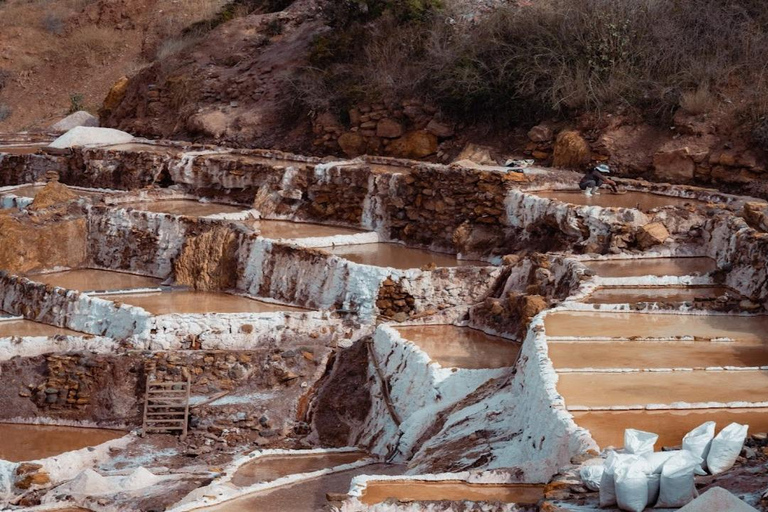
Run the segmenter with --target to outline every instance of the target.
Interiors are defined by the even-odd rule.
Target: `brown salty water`
[[[635,208],[643,211],[647,211],[657,208],[672,206],[673,207],[682,207],[688,204],[702,204],[700,200],[676,197],[644,192],[628,191],[624,193],[615,194],[607,190],[602,190],[598,195],[588,196],[579,190],[551,190],[530,192],[540,197],[554,199],[575,205],[626,208]]]
[[[735,298],[739,295],[723,286],[714,287],[608,287],[598,289],[583,301],[587,303],[600,304],[606,304],[648,302],[672,303],[681,302],[692,302],[696,300],[709,300],[717,298],[727,293]]]
[[[240,487],[246,487],[261,482],[269,482],[288,475],[306,473],[348,464],[366,458],[367,454],[363,452],[345,452],[341,453],[276,455],[261,457],[240,467],[233,476],[232,483]]]
[[[32,275],[26,276],[31,280],[53,286],[82,291],[103,291],[142,288],[157,288],[162,281],[156,278],[114,271],[95,269],[78,269],[66,271]]]
[[[5,320],[0,322],[0,337],[33,336],[49,336],[64,335],[81,336],[81,333],[50,325],[26,320]]]
[[[455,501],[492,502],[527,504],[535,504],[544,497],[544,486],[540,485],[512,484],[472,484],[460,481],[451,481],[437,482],[402,480],[398,481],[387,480],[383,481],[369,481],[363,494],[361,501],[368,505],[385,502],[388,498],[400,501],[438,501],[442,500]]]
[[[236,295],[214,292],[205,292],[181,290],[172,291],[131,294],[102,295],[101,298],[121,303],[141,307],[153,315],[175,314],[232,313],[258,313],[284,311],[309,311],[300,307],[269,303]]]
[[[279,220],[263,220],[257,220],[247,221],[246,224],[256,230],[262,237],[276,239],[283,238],[287,239],[319,237],[328,237],[340,235],[350,235],[362,233],[365,231],[348,228],[318,224],[308,223],[303,223]]]
[[[228,214],[241,212],[247,208],[243,207],[213,203],[205,203],[193,200],[178,199],[176,200],[161,200],[142,202],[141,201],[122,203],[116,206],[120,208],[131,208],[136,210],[194,217],[203,217],[218,214]]]
[[[473,369],[510,367],[515,365],[520,348],[519,344],[499,337],[486,334],[480,330],[449,325],[435,325],[431,326],[409,326],[396,328],[402,337],[416,344],[429,355],[431,359],[444,367],[468,368]]]
[[[678,276],[698,274],[705,274],[717,269],[715,260],[705,257],[692,257],[690,258],[648,258],[593,261],[584,261],[585,266],[594,271],[598,276],[610,278],[620,277],[657,276]]]
[[[125,432],[117,430],[84,428],[63,426],[15,424],[0,423],[0,459],[16,462],[34,460],[54,456],[66,452],[100,444],[124,436]]]
[[[490,266],[488,262],[469,260],[459,260],[453,255],[414,248],[392,243],[372,243],[336,247],[322,249],[325,251],[357,263],[375,266],[402,269],[420,268],[433,263],[438,267],[479,266]]]

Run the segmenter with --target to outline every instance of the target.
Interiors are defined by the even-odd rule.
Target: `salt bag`
[[[682,449],[664,464],[661,474],[659,497],[655,508],[678,508],[685,505],[698,496],[695,486],[694,473],[695,468],[701,465],[702,459]]]
[[[731,468],[735,462],[741,451],[747,435],[748,425],[741,425],[737,423],[732,423],[719,432],[712,441],[707,457],[706,465],[711,474],[715,475],[723,472]]]
[[[673,451],[667,451],[655,452],[645,455],[644,457],[648,465],[648,474],[660,474],[665,463],[671,458],[679,454],[680,450],[675,450]]]
[[[615,485],[615,472],[620,466],[630,461],[638,460],[636,455],[622,454],[611,451],[607,457],[604,466],[604,470],[601,479],[599,489],[599,501],[600,507],[609,507],[617,505]]]
[[[627,453],[638,455],[645,455],[654,452],[654,446],[659,436],[656,434],[634,429],[626,429],[624,435],[624,448]]]
[[[615,486],[617,502],[619,509],[630,512],[642,512],[646,507],[648,503],[648,494],[649,496],[647,477],[644,464],[638,460],[621,462],[615,473]]]
[[[605,469],[603,464],[596,465],[584,466],[580,469],[580,475],[582,482],[589,490],[598,491],[600,487],[603,474]]]
[[[706,461],[712,441],[715,436],[716,423],[713,421],[708,421],[690,431],[683,437],[682,444],[682,449],[702,458],[702,469],[706,470]]]
[[[647,506],[653,506],[657,501],[659,497],[660,489],[660,484],[661,474],[647,474],[648,496],[648,501]]]

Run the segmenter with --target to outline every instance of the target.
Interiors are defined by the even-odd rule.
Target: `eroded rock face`
[[[663,244],[670,236],[670,234],[666,227],[660,222],[653,222],[640,227],[637,234],[637,242],[639,247],[644,250],[659,244]]]
[[[239,246],[237,233],[226,226],[215,226],[205,229],[199,234],[189,233],[180,254],[174,263],[174,275],[178,284],[190,286],[196,289],[205,291],[218,290],[225,290],[234,288],[237,280],[237,250]]]

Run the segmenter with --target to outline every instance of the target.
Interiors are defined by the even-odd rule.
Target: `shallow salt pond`
[[[617,405],[627,406],[656,404],[713,402],[719,403],[764,401],[768,395],[768,371],[739,371],[648,372],[622,373],[560,373],[557,388],[565,400],[567,406],[607,407]]]
[[[361,475],[402,475],[407,468],[399,465],[373,464],[356,469],[334,473],[289,485],[266,491],[252,493],[241,498],[232,500],[216,505],[195,510],[215,512],[298,512],[324,510],[328,503],[326,493],[340,493],[344,494],[348,492],[352,478]]]
[[[177,314],[232,313],[258,313],[288,311],[309,311],[299,307],[270,303],[235,295],[216,292],[205,292],[182,290],[174,290],[159,292],[143,293],[109,294],[100,296],[100,298],[139,307],[154,315]]]
[[[520,348],[519,344],[503,338],[489,335],[479,330],[449,325],[434,325],[430,326],[408,326],[395,328],[404,339],[412,342],[429,355],[431,359],[446,368],[462,368],[477,369],[510,367],[515,365]]]
[[[19,197],[31,198],[35,198],[39,192],[45,188],[45,185],[27,185],[6,191],[3,193],[12,194]],[[93,190],[84,190],[72,188],[68,188],[71,192],[80,197],[98,197],[104,195],[104,192]]]
[[[583,311],[559,311],[546,316],[544,323],[547,336],[555,337],[634,338],[657,338],[690,336],[703,339],[726,338],[748,342],[757,342],[768,341],[768,316],[708,315],[689,315],[599,312]]]
[[[266,456],[260,457],[240,467],[233,476],[232,483],[240,487],[246,487],[261,482],[269,482],[288,475],[294,474],[307,473],[352,463],[367,457],[365,452],[341,452],[339,453],[311,454],[299,454]]]
[[[83,291],[107,291],[143,288],[157,288],[162,281],[156,278],[121,272],[97,269],[77,269],[73,270],[31,275],[26,276],[31,280],[53,286],[57,286],[68,289]]]
[[[472,484],[460,481],[444,481],[440,482],[401,480],[387,480],[385,481],[368,481],[361,501],[368,505],[384,502],[389,499],[395,499],[399,501],[438,501],[442,500],[457,501],[490,502],[529,504],[535,504],[544,497],[544,486],[540,485],[512,484]]]
[[[101,444],[125,436],[125,432],[117,430],[84,428],[63,426],[0,423],[0,459],[16,462],[36,460],[53,456],[70,451]]]
[[[548,354],[556,369],[563,368],[577,369],[594,368],[679,368],[736,367],[747,367],[768,366],[768,343],[762,344],[731,342],[713,342],[707,341],[685,342],[617,341],[591,342],[587,341],[565,342],[549,341],[548,346]]]
[[[399,244],[389,243],[371,243],[324,248],[322,250],[360,264],[383,267],[390,267],[398,269],[407,269],[420,268],[434,263],[437,267],[489,266],[489,263],[475,260],[458,260],[455,255],[434,252],[427,250],[408,247]]]
[[[549,190],[547,191],[531,191],[531,193],[544,198],[554,199],[575,205],[626,208],[633,208],[645,211],[663,207],[682,207],[688,204],[703,204],[701,200],[669,196],[645,192],[629,191],[623,193],[615,194],[607,190],[601,190],[599,194],[587,197],[581,190]]]
[[[34,143],[29,145],[20,145],[0,146],[0,154],[20,155],[33,154],[37,153],[41,149],[47,145],[45,144],[35,145]]]
[[[607,287],[598,289],[587,297],[583,302],[595,304],[607,304],[647,302],[671,303],[690,302],[697,300],[713,300],[727,293],[733,297],[738,297],[736,293],[723,286],[713,287]]]
[[[258,232],[262,236],[266,238],[281,239],[285,239],[321,237],[329,237],[341,235],[353,235],[365,232],[362,230],[318,224],[275,220],[251,220],[244,223]]]
[[[0,337],[44,336],[46,337],[60,335],[80,336],[82,334],[71,330],[28,320],[3,320],[0,316]]]
[[[717,269],[716,261],[707,257],[675,257],[673,258],[644,258],[586,261],[582,262],[587,268],[595,272],[597,276],[609,278],[652,276],[681,276],[697,274],[705,274]]]
[[[121,208],[131,208],[135,210],[176,215],[181,215],[193,217],[203,217],[212,215],[238,213],[248,209],[244,207],[212,203],[207,203],[191,200],[180,199],[178,200],[162,200],[141,202],[141,201],[122,203],[114,206]]]
[[[768,432],[768,409],[737,409],[702,409],[682,411],[593,411],[587,412],[575,411],[571,412],[577,424],[589,430],[601,449],[611,446],[619,447],[623,446],[623,436],[625,428],[633,428],[658,434],[659,438],[655,446],[657,451],[664,446],[679,446],[684,435],[689,431],[707,421],[716,421],[718,431],[732,422],[749,425],[749,433]]]

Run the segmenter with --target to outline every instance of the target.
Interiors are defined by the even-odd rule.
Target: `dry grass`
[[[84,64],[90,66],[94,66],[102,64],[115,53],[119,50],[121,45],[119,32],[107,27],[91,26],[83,27],[75,31],[68,37],[67,46],[61,50],[68,54],[76,56]]]
[[[693,91],[687,91],[682,94],[680,102],[680,107],[687,112],[694,115],[704,114],[712,112],[717,106],[717,99],[707,86],[702,86]]]

